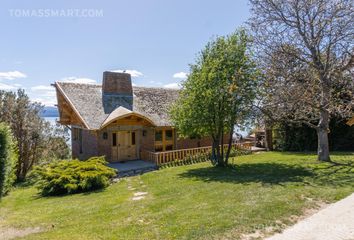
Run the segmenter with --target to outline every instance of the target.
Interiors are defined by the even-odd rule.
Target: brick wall
[[[98,156],[98,142],[97,135],[96,131],[92,131],[84,129],[82,129],[82,153],[80,153],[80,143],[79,138],[75,139],[74,140],[73,131],[72,132],[72,138],[71,136],[72,142],[72,156],[73,158],[77,158],[81,160],[85,160],[93,156]]]
[[[153,128],[146,127],[145,126],[141,132],[141,140],[140,145],[141,143],[141,149],[147,150],[150,151],[154,151],[154,150],[155,132]],[[143,133],[145,130],[145,136],[142,135],[144,135]]]
[[[132,95],[132,87],[131,78],[130,74],[126,73],[107,72],[103,72],[103,85],[102,87],[103,93],[113,94]]]
[[[110,128],[106,128],[99,131],[94,131],[82,129],[82,148],[83,152],[80,154],[80,146],[79,139],[75,140],[72,133],[72,154],[73,158],[77,158],[81,160],[85,160],[91,157],[96,156],[105,156],[107,161],[111,161],[112,143],[112,132],[120,130],[135,130],[136,132],[137,141],[139,142],[140,150],[145,149],[143,150],[154,151],[155,130],[151,127],[127,126],[126,127]],[[189,139],[191,138],[183,139],[181,138],[176,140],[175,149],[183,149],[210,146],[212,145],[212,139],[209,137],[205,137],[200,139]],[[228,138],[228,134],[225,134],[224,139],[224,143],[227,144]],[[108,134],[107,135],[107,139],[102,138],[104,133]],[[145,137],[143,133],[143,132],[145,132]]]
[[[181,138],[177,139],[176,148],[177,149],[181,149],[194,148],[210,146],[212,145],[212,138],[210,137],[203,137],[200,139],[196,139],[198,138],[193,139],[187,138]],[[224,144],[226,144],[228,143],[229,135],[230,134],[225,134],[224,137]]]

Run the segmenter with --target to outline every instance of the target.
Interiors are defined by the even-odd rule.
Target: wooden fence
[[[152,162],[158,165],[159,165],[173,161],[178,160],[182,160],[190,156],[192,156],[203,153],[210,152],[212,147],[208,146],[206,147],[192,148],[175,150],[160,152],[153,152],[145,150],[141,150],[141,158],[144,160]],[[247,150],[251,150],[252,145],[254,144],[251,142],[248,142],[244,143],[237,143],[232,145],[232,148],[237,149]],[[224,146],[225,152],[228,146],[226,143]]]

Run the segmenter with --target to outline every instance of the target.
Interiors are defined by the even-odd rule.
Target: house
[[[109,162],[115,162],[139,159],[143,159],[142,151],[158,152],[207,146],[211,145],[211,138],[191,139],[185,139],[179,138],[175,128],[172,124],[168,114],[170,105],[178,98],[178,90],[159,88],[136,87],[132,85],[130,74],[105,71],[103,75],[102,85],[82,84],[63,82],[56,82],[55,84],[60,118],[59,123],[67,126],[71,129],[72,149],[72,157],[84,160],[90,157],[104,155]]]

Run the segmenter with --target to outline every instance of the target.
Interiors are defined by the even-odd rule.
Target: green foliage
[[[171,118],[179,133],[183,137],[193,137],[210,136],[213,140],[213,163],[219,165],[223,165],[227,164],[227,156],[222,153],[219,146],[224,144],[222,136],[233,131],[235,124],[244,125],[249,120],[252,113],[252,104],[256,94],[256,90],[258,74],[250,52],[250,39],[244,30],[240,30],[228,36],[224,37],[218,37],[214,40],[208,43],[198,56],[196,63],[190,66],[190,73],[187,79],[182,85],[182,89],[180,93],[180,97],[172,107],[171,112]]]
[[[282,124],[275,127],[274,133],[274,147],[279,150],[286,151],[315,151],[317,148],[317,136],[315,130],[305,125],[300,125]],[[337,119],[333,119],[330,124],[329,143],[330,150],[335,151],[354,151],[354,128],[347,125],[345,120]]]
[[[12,140],[11,132],[8,126],[3,123],[0,123],[0,198],[7,193],[12,187],[15,180],[15,174],[16,154],[15,146]]]
[[[31,102],[24,90],[21,89],[16,92],[12,92],[0,91],[0,122],[6,123],[11,129],[13,138],[16,140],[17,156],[17,167],[15,172],[17,181],[20,182],[25,181],[27,174],[32,168],[33,166],[56,159],[63,159],[68,158],[69,152],[69,148],[66,143],[67,132],[61,127],[53,127],[39,115],[43,107],[42,104]]]
[[[45,165],[36,167],[32,174],[36,180],[36,187],[40,190],[42,195],[52,195],[69,194],[81,192],[85,192],[104,188],[109,185],[109,179],[115,176],[116,172],[114,169],[107,167],[104,157],[93,157],[86,161],[74,160],[64,160],[58,161]]]
[[[71,158],[70,149],[67,143],[69,139],[69,133],[67,128],[61,125],[57,124],[54,126],[47,122],[46,122],[44,127],[45,131],[45,135],[44,140],[45,147],[42,149],[40,159],[37,161],[41,163],[48,163],[52,161],[59,160],[67,159]]]

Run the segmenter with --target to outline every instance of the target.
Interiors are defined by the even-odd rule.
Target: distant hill
[[[57,107],[44,107],[40,114],[41,117],[59,117],[59,113]]]

